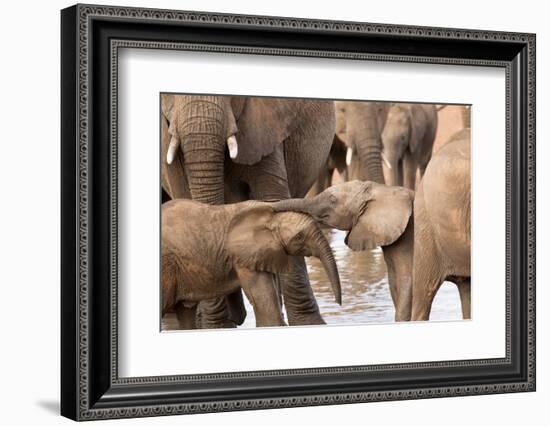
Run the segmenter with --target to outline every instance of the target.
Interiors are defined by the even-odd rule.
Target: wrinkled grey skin
[[[288,99],[208,96],[162,95],[161,139],[161,170],[162,186],[169,198],[187,198],[214,205],[253,199],[267,201],[304,196],[317,177],[328,156],[334,133],[334,104],[329,101],[312,101]],[[288,319],[290,325],[324,324],[310,286],[304,259],[296,256],[289,271],[278,275]],[[241,294],[239,290],[233,295],[201,302],[200,313],[202,327],[235,326],[242,323],[246,314]],[[235,135],[239,154],[233,159],[228,154],[227,139]],[[172,163],[168,165],[167,158],[170,145],[176,146]]]
[[[471,226],[471,180],[470,129],[466,128],[454,134],[449,142],[438,150],[434,155],[419,186],[414,203],[414,266],[412,320],[428,320],[433,300],[443,281],[448,280],[457,283],[461,299],[463,318],[470,318],[470,270]]]
[[[330,187],[314,198],[285,200],[273,204],[274,211],[295,211],[309,214],[320,223],[333,228],[349,231],[344,242],[353,250],[370,250],[381,245],[387,266],[390,291],[396,311],[395,316],[396,321],[405,321],[411,319],[411,309],[414,225],[412,213],[414,193],[403,187],[391,187],[373,182],[353,181]]]
[[[350,180],[360,180],[384,183],[381,152],[382,148],[381,137],[388,111],[389,103],[356,101],[335,101],[336,117],[336,137],[353,151],[351,161],[348,167],[348,176]]]
[[[420,170],[421,178],[430,159],[437,130],[438,119],[436,106],[432,104],[392,104],[389,110],[385,126],[382,133],[383,157],[386,164],[390,169],[390,186],[403,186],[414,190],[417,170]]]
[[[232,294],[242,288],[254,309],[257,326],[285,326],[281,309],[281,302],[273,274],[283,272],[290,267],[292,256],[316,256],[321,260],[333,289],[337,303],[341,304],[341,288],[336,264],[330,247],[324,235],[312,218],[304,214],[292,212],[275,213],[269,204],[252,201],[218,206],[211,206],[190,200],[176,199],[162,205],[162,245],[161,250],[162,314],[176,309],[180,328],[191,329],[196,327],[196,305],[202,300]]]
[[[309,196],[313,196],[317,195],[332,185],[334,171],[337,170],[344,180],[348,180],[348,169],[346,163],[347,146],[335,135],[333,141],[329,155],[325,165],[320,171],[318,179],[307,194]]]

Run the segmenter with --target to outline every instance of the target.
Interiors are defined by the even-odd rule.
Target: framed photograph
[[[87,5],[76,5],[61,11],[62,89],[62,157],[61,414],[75,420],[151,416],[531,391],[535,388],[535,35],[531,34]]]

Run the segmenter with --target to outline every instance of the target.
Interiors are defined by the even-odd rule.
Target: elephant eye
[[[331,204],[335,204],[337,203],[337,199],[336,196],[331,194],[329,198],[331,203]]]
[[[296,242],[300,242],[304,240],[305,236],[304,238],[304,233],[301,231],[299,232],[295,235],[294,239]]]

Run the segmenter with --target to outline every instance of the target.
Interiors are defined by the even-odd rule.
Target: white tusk
[[[172,135],[167,152],[167,163],[170,164],[173,162],[176,153],[179,145],[179,141],[177,137],[173,136]]]
[[[234,134],[227,139],[227,145],[229,150],[229,154],[231,159],[235,159],[237,157],[238,153],[238,147],[237,140]]]
[[[381,157],[383,161],[387,168],[391,170],[392,168],[392,167],[386,156],[382,150],[381,155]]]
[[[353,148],[349,147],[347,148],[346,157],[346,165],[348,166],[352,165],[351,164],[353,153]]]

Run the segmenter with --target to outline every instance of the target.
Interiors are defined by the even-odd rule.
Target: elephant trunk
[[[336,262],[330,246],[323,233],[318,227],[314,225],[314,230],[311,231],[310,239],[308,237],[308,247],[312,254],[320,260],[325,270],[330,281],[332,290],[334,294],[336,303],[337,302],[340,306],[342,302],[341,285]]]
[[[192,199],[209,204],[224,204],[224,171],[225,135],[225,115],[223,109],[215,101],[208,99],[200,99],[188,102],[184,104],[180,115],[183,119],[178,122],[178,134],[181,139],[187,178]]]
[[[304,213],[312,215],[310,207],[311,207],[311,203],[309,201],[313,199],[294,198],[296,199],[287,199],[276,202],[272,204],[272,207],[275,212],[282,212],[287,211]]]
[[[365,166],[360,168],[358,178],[364,181],[373,181],[379,183],[384,184],[384,177],[382,167],[382,162],[381,151],[382,145],[379,133],[376,129],[367,129],[364,133],[364,139],[357,142],[356,147],[360,163],[360,164]]]
[[[395,158],[397,158],[397,154],[390,153],[388,156],[388,161],[391,167],[390,174],[390,180],[389,185],[394,186],[403,186],[403,181],[401,167],[401,162]]]

